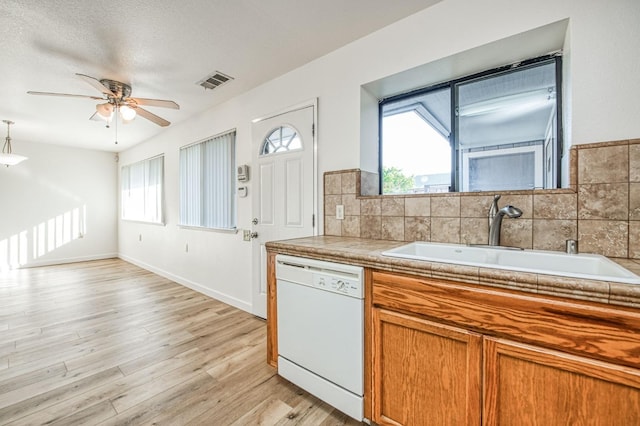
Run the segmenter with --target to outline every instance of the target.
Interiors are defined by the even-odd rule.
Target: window
[[[507,190],[559,187],[560,163],[562,148],[560,109],[561,57],[548,56],[493,70],[382,100],[380,107],[381,144],[380,149],[380,166],[383,194]]]
[[[163,188],[164,172],[163,168],[164,156],[153,157],[121,168],[121,194],[122,218],[126,220],[131,220],[155,223],[163,223]]]
[[[235,131],[231,131],[185,147],[180,149],[180,225],[217,229],[236,229],[235,172]]]
[[[302,149],[301,140],[296,130],[288,126],[282,126],[273,130],[264,140],[260,151],[260,155],[267,155],[275,153],[292,151]]]

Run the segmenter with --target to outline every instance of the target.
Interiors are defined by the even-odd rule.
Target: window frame
[[[120,217],[123,221],[144,223],[158,225],[165,225],[165,182],[164,153],[125,165],[121,166],[120,171]],[[126,198],[122,195],[125,190],[123,186],[125,182],[123,178],[126,168],[129,177],[131,168],[142,164],[144,168],[144,174],[143,201],[142,199],[143,208],[142,217],[125,217],[125,212],[130,210],[125,206],[129,197]],[[149,203],[147,196],[149,191],[148,180],[149,176],[148,174],[149,166],[152,160],[161,159],[161,187],[159,193],[160,202],[155,205],[159,207],[159,212],[157,212],[158,220],[151,220],[147,218],[150,216],[148,209]],[[130,180],[128,190],[131,191]]]
[[[378,167],[379,189],[380,195],[392,195],[383,193],[384,176],[383,171],[383,122],[385,105],[419,96],[448,87],[450,91],[451,107],[451,122],[450,143],[452,152],[451,159],[451,180],[450,193],[459,193],[461,187],[459,166],[461,161],[459,148],[457,145],[459,129],[459,124],[457,114],[459,100],[458,95],[458,88],[461,84],[485,78],[489,78],[529,67],[537,66],[546,63],[555,63],[556,97],[556,108],[555,115],[556,125],[555,132],[557,152],[555,166],[555,189],[562,187],[562,159],[565,153],[562,113],[563,108],[562,51],[549,54],[494,68],[429,86],[410,90],[406,92],[380,99],[378,105]]]

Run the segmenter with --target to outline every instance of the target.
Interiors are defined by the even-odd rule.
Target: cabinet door
[[[482,337],[474,333],[375,307],[372,311],[373,351],[373,420],[380,424],[403,425],[479,425],[481,417],[481,373]]]
[[[640,370],[616,365],[499,339],[485,338],[484,355],[485,382],[484,425],[588,425],[640,425]]]

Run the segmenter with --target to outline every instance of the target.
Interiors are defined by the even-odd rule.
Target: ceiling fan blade
[[[135,109],[138,115],[141,116],[146,119],[151,121],[156,124],[160,126],[165,127],[170,125],[170,122],[144,109],[139,107],[135,107]]]
[[[51,96],[70,97],[83,98],[97,100],[104,100],[104,98],[95,96],[84,95],[70,94],[63,93],[45,92],[32,91],[28,91],[27,93],[33,95]]]
[[[175,102],[170,100],[166,100],[143,98],[128,98],[124,101],[132,101],[138,105],[148,106],[161,107],[175,109],[180,109],[179,105]]]
[[[86,82],[95,88],[102,93],[108,96],[116,96],[111,90],[103,85],[100,81],[93,77],[78,73],[76,73],[76,75],[83,79]]]

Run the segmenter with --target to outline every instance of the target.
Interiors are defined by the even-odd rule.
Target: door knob
[[[254,218],[252,221],[253,226],[254,225],[257,225],[259,222],[258,218]]]
[[[250,234],[250,238],[253,239],[254,239],[258,237],[258,233],[254,231],[255,232],[251,232]]]

